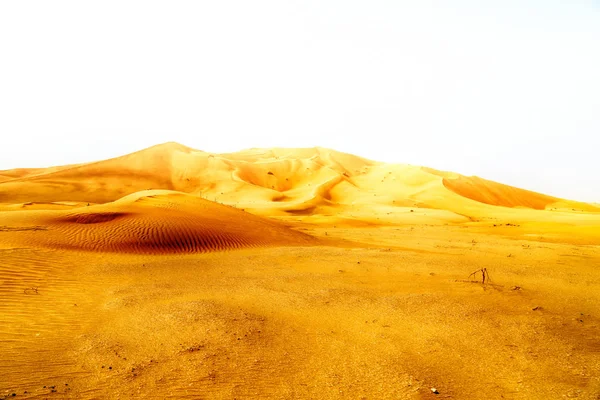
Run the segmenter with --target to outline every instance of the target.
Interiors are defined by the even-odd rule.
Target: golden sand
[[[327,149],[254,149],[231,154],[212,154],[169,143],[111,160],[53,168],[0,170],[0,395],[18,398],[391,399],[538,399],[571,398],[597,399],[600,394],[600,210],[599,206],[556,198],[482,179],[410,165],[381,163]],[[482,284],[482,268],[489,274]]]

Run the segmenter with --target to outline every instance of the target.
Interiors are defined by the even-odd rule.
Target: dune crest
[[[537,210],[544,210],[556,206],[561,208],[576,207],[582,211],[596,212],[600,211],[600,209],[594,205],[581,202],[566,200],[551,196],[515,187],[492,181],[475,176],[465,176],[450,172],[439,171],[429,168],[423,167],[423,170],[431,174],[443,177],[442,182],[445,188],[462,197],[485,204],[496,206],[511,208],[522,207]]]

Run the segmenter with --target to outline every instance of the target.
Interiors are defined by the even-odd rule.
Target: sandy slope
[[[247,247],[282,245],[309,245],[315,242],[310,236],[292,230],[280,224],[237,209],[178,192],[160,191],[146,191],[127,196],[115,202],[100,205],[81,207],[66,211],[47,211],[0,212],[0,231],[12,233],[7,241],[15,245],[63,249],[76,249],[110,252],[157,253],[205,252]]]
[[[0,396],[20,398],[327,399],[535,399],[568,398],[597,399],[600,394],[600,215],[596,206],[551,197],[481,179],[409,165],[380,163],[326,149],[253,149],[231,154],[211,154],[170,143],[114,159],[87,164],[42,169],[0,171]],[[482,284],[481,273],[469,275],[485,267],[491,278]]]
[[[255,149],[229,154],[212,154],[191,149],[176,143],[167,143],[114,159],[86,164],[46,169],[0,171],[0,175],[13,177],[0,183],[0,203],[13,203],[71,201],[105,203],[142,190],[153,189],[174,190],[199,195],[209,199],[266,214],[289,213],[318,214],[327,207],[342,208],[358,204],[369,206],[373,204],[398,207],[403,206],[433,208],[452,211],[472,205],[471,199],[482,204],[510,207],[519,206],[542,210],[556,207],[594,212],[600,212],[599,208],[588,204],[567,201],[507,186],[475,177],[468,177],[408,165],[379,163],[355,156],[323,148],[301,149]]]

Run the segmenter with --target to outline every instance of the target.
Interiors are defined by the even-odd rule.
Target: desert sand
[[[327,399],[525,399],[600,398],[600,206],[548,196],[486,180],[414,165],[382,163],[327,149],[252,149],[230,154],[213,154],[168,142],[119,158],[75,165],[0,171],[0,397],[20,398]]]

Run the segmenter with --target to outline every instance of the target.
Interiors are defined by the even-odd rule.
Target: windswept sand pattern
[[[152,216],[140,214],[131,214],[118,221],[105,222],[92,227],[75,223],[59,225],[56,229],[66,241],[53,245],[73,248],[80,248],[98,251],[129,252],[141,253],[148,252],[202,252],[268,245],[269,242],[244,229],[238,230],[237,226],[229,226],[217,227],[210,223],[199,218],[164,212],[175,215]]]
[[[34,243],[52,248],[109,252],[142,253],[189,253],[219,251],[233,249],[281,245],[308,245],[314,242],[313,238],[305,234],[295,231],[275,222],[193,196],[171,192],[149,192],[145,194],[132,195],[111,204],[80,208],[76,210],[32,213],[31,217],[39,229],[44,229],[46,235],[35,235],[35,231],[21,227],[4,227],[13,234],[20,233],[25,243]]]
[[[40,388],[44,384],[58,378],[61,382],[68,381],[82,372],[68,357],[70,349],[68,340],[73,332],[78,330],[89,316],[85,310],[97,297],[89,295],[94,292],[96,282],[89,277],[84,281],[77,277],[81,265],[65,263],[60,252],[48,249],[13,248],[0,250],[0,338],[0,352],[3,360],[0,364],[0,390],[10,387]],[[56,371],[60,371],[60,378],[56,375]],[[35,366],[31,361],[36,359]]]

